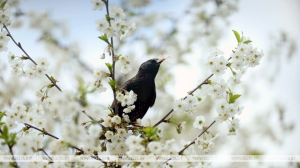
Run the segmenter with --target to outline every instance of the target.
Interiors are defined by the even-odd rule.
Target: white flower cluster
[[[128,147],[125,142],[125,138],[127,137],[127,132],[126,130],[122,128],[118,128],[115,134],[111,131],[107,131],[105,134],[106,139],[112,141],[110,142],[106,142],[106,146],[107,150],[110,154],[125,154],[128,149]]]
[[[43,13],[31,11],[26,14],[29,16],[30,20],[29,19],[29,24],[30,28],[36,29],[45,33],[51,33],[54,29],[57,25],[58,26],[57,22],[55,20],[51,19],[48,13]],[[60,25],[61,26],[63,26],[61,22]]]
[[[241,114],[243,107],[240,107],[238,106],[234,103],[230,103],[230,104],[225,100],[227,99],[225,99],[217,101],[216,106],[216,108],[218,115],[216,119],[217,121],[222,122],[227,120],[231,118],[234,118],[236,114]]]
[[[48,60],[45,58],[38,58],[36,63],[38,64],[36,65],[29,63],[32,65],[27,65],[27,67],[25,67],[25,65],[23,61],[29,59],[25,56],[15,56],[13,53],[9,52],[8,56],[8,60],[12,69],[11,72],[13,75],[20,76],[24,76],[29,78],[32,79],[36,77],[40,78],[41,77],[45,74],[48,68],[49,64]]]
[[[128,57],[126,56],[120,56],[119,59],[120,62],[122,63],[121,70],[120,72],[124,74],[126,74],[132,70],[131,66],[129,64]]]
[[[58,140],[52,141],[50,144],[51,154],[57,154],[61,155],[64,154],[68,155],[72,155],[71,151],[68,149],[69,143],[73,146],[79,147],[83,150],[85,154],[93,154],[95,150],[96,151],[99,152],[99,145],[100,141],[99,140],[99,136],[102,132],[102,128],[97,124],[93,125],[90,126],[88,130],[87,130],[79,124],[76,124],[72,122],[68,123],[66,123],[61,126],[61,130],[62,138]]]
[[[127,91],[126,90],[124,95],[122,92],[118,92],[116,96],[116,99],[120,102],[123,107],[127,106],[126,107],[123,111],[125,113],[130,113],[135,107],[134,103],[137,99],[137,95],[131,90],[130,92]]]
[[[132,155],[142,155],[148,153],[160,155],[167,154],[177,155],[178,153],[176,149],[175,148],[175,140],[168,140],[164,143],[157,141],[153,141],[149,142],[146,148],[144,147],[146,146],[142,145],[143,138],[134,135],[130,135],[126,140],[125,142],[128,146],[129,150],[125,153]]]
[[[7,46],[9,39],[10,38],[6,35],[8,34],[3,28],[3,24],[6,24],[4,25],[9,26],[11,24],[10,17],[10,9],[8,4],[6,4],[3,9],[0,9],[0,25],[1,29],[0,36],[0,52],[5,51],[5,53],[8,49]]]
[[[196,110],[195,110],[198,105],[199,105],[199,101],[198,101],[197,97],[190,95],[188,95],[186,99],[182,99],[176,100],[173,106],[174,111],[181,112],[185,112],[189,115],[191,115],[195,114]]]
[[[64,92],[64,93],[56,95],[54,95],[45,99],[43,102],[46,108],[50,111],[53,118],[56,118],[64,120],[66,119],[70,119],[75,116],[78,112],[82,110],[82,109],[78,102],[72,98],[71,94],[67,92]],[[42,95],[38,93],[36,94],[40,99]]]
[[[249,67],[254,67],[260,64],[259,63],[259,62],[263,56],[264,55],[262,51],[259,52],[257,49],[252,47],[251,43],[246,43],[248,44],[241,42],[243,43],[239,43],[234,52],[234,53],[231,54],[232,62],[231,67],[237,70],[241,70],[242,68]]]
[[[15,102],[17,103],[12,104],[11,108],[6,114],[7,117],[6,124],[10,129],[16,128],[17,126],[16,122],[19,123],[26,123],[30,124],[39,128],[44,128],[47,121],[47,119],[43,116],[44,112],[42,105],[35,104],[31,107],[33,108],[26,109],[26,107],[23,103],[19,102]]]
[[[125,142],[129,150],[127,150],[126,154],[131,155],[146,155],[144,154],[151,155],[178,155],[178,151],[176,149],[175,140],[173,139],[165,141],[164,143],[160,141],[152,141],[147,144],[147,146],[143,145],[144,139],[139,136],[131,135],[129,135]],[[167,166],[163,163],[159,162],[153,163],[146,162],[142,162],[138,165],[141,167],[162,167]],[[126,163],[129,164],[125,166],[132,167],[134,163]]]
[[[191,145],[190,147],[185,150],[184,150],[183,154],[186,155],[195,155],[196,153],[195,149],[195,145]],[[190,141],[181,140],[180,142],[181,148],[183,148],[190,144],[192,142]]]
[[[219,56],[224,54],[223,52],[217,49],[213,49],[209,57],[207,63],[206,61],[206,66],[210,69],[211,73],[218,76],[224,74],[227,67],[228,60],[223,57],[225,56]]]
[[[123,10],[122,8],[118,7],[115,6],[110,8],[109,18],[106,18],[99,19],[94,22],[98,25],[97,26],[96,29],[101,32],[106,34],[108,38],[113,37],[118,37],[121,39],[120,40],[130,35],[136,28],[135,23],[126,23],[125,20],[126,15]],[[104,2],[97,2],[101,0],[90,0],[94,3],[94,7],[98,5],[97,9],[102,9],[103,3]],[[110,20],[108,21],[107,19],[108,19]]]
[[[239,119],[235,118],[237,114],[241,114],[243,107],[239,107],[235,102],[241,95],[236,94],[232,93],[231,87],[241,82],[240,80],[241,76],[245,73],[247,67],[253,67],[260,64],[258,63],[264,55],[262,51],[257,51],[257,48],[253,48],[250,40],[246,38],[241,39],[245,39],[239,43],[235,50],[231,55],[231,60],[224,59],[223,52],[217,49],[213,49],[210,54],[206,63],[206,65],[211,72],[216,76],[219,82],[206,81],[193,95],[188,95],[186,99],[176,100],[173,107],[174,111],[182,112],[186,112],[190,115],[193,115],[195,113],[195,109],[201,101],[205,99],[209,95],[216,103],[216,110],[218,114],[215,120],[220,122],[227,121],[229,128],[229,135],[235,135],[235,131],[239,126]],[[197,116],[193,125],[196,128],[202,129],[205,119],[203,116]],[[232,76],[231,74],[226,83],[222,76],[228,68],[230,69]]]
[[[6,30],[3,29],[0,33],[0,52],[5,51],[5,52],[8,50],[7,45],[10,38],[6,35],[8,34]]]
[[[104,79],[107,75],[105,74],[108,74],[104,72],[99,70],[94,70],[93,73],[93,75],[96,79],[96,81],[94,85],[96,86],[97,90],[97,91],[101,93],[101,92],[105,92],[107,89],[107,88],[103,86],[102,79]]]
[[[227,84],[226,84],[224,79],[222,79],[217,83],[213,83],[209,85],[204,85],[193,94],[197,97],[201,97],[201,99],[205,99],[208,94],[214,101],[215,99],[216,109],[218,115],[215,120],[221,122],[226,121],[229,125],[229,130],[231,130],[231,132],[235,132],[232,128],[238,129],[238,124],[235,124],[235,126],[232,125],[234,119],[235,123],[238,119],[234,118],[237,114],[241,114],[243,107],[238,106],[237,103],[233,102],[229,102],[230,96],[229,94],[231,90],[230,89]],[[200,130],[203,126],[199,123],[203,123],[205,122],[205,118],[200,118],[200,116],[197,116],[194,125],[195,128],[199,128]]]
[[[43,148],[44,147],[43,140],[43,135],[39,135],[39,133],[35,131],[27,130],[24,135],[23,133],[22,136],[18,137],[17,143],[16,145],[17,151],[19,155],[30,155],[34,154],[35,151],[39,151],[38,150]]]
[[[205,120],[205,117],[203,116],[197,116],[195,119],[194,123],[193,124],[194,127],[199,129],[203,129],[204,124]]]
[[[2,26],[4,23],[7,27],[8,26],[11,24],[10,17],[11,13],[10,8],[10,6],[6,3],[4,7],[2,8],[4,9],[0,9],[0,24],[2,29]]]
[[[92,9],[95,10],[102,10],[104,5],[105,5],[103,1],[101,0],[90,0],[93,5]]]
[[[243,43],[248,41],[250,40],[244,40],[243,42],[239,43],[235,50],[231,55],[231,61],[229,65],[228,63],[229,61],[222,56],[224,53],[221,51],[217,49],[213,49],[210,54],[207,63],[206,61],[206,65],[214,75],[220,76],[220,75],[224,74],[227,67],[228,66],[230,67],[234,73],[234,77],[230,80],[234,80],[237,82],[230,82],[228,83],[238,84],[241,74],[248,67],[253,67],[259,65],[259,62],[263,56],[264,55],[262,51],[259,52],[257,49],[252,47],[251,43]],[[235,71],[233,71],[234,68]]]
[[[214,142],[213,142],[219,135],[220,134],[212,135],[211,133],[211,138],[208,138],[208,134],[210,133],[205,133],[206,135],[199,137],[198,136],[195,142],[196,145],[198,145],[198,148],[202,149],[204,153],[208,153],[210,150],[214,148]]]

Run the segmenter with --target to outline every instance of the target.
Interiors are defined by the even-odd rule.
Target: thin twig
[[[8,34],[7,33],[8,38],[9,36],[18,48],[19,47],[23,52],[26,56],[26,58],[30,60],[30,61],[36,65],[38,64],[27,54],[27,53],[23,48],[20,42],[17,43],[6,26],[4,23],[3,26],[6,30]],[[53,85],[54,86],[60,91],[62,91],[58,85],[57,86],[56,81],[54,81],[50,78],[48,74],[45,74],[48,79],[50,80]]]
[[[98,160],[105,164],[108,163],[106,162],[100,158],[99,159],[98,155],[91,155],[91,156],[93,159]]]
[[[85,110],[83,110],[82,113],[84,113],[87,117],[93,121],[97,121],[96,120],[85,112]]]
[[[56,139],[58,140],[59,138],[51,134],[44,130],[42,130],[29,124],[25,123],[24,123],[27,129],[28,127],[28,129],[31,128],[35,129],[45,134],[46,135],[51,136],[51,137]],[[75,146],[71,145],[70,146],[70,147],[75,149],[79,151],[80,153],[78,154],[84,154],[84,150],[81,149]],[[96,160],[99,160],[104,163],[106,163],[106,162],[102,160],[100,158]],[[93,158],[94,158],[92,154],[91,156]]]
[[[15,159],[14,154],[12,148],[14,146],[8,145],[10,153],[11,153],[13,161],[13,166],[16,168],[18,168],[18,165]]]
[[[212,74],[208,77],[194,89],[192,91],[188,92],[188,95],[191,95],[192,94],[199,88],[204,84],[206,84],[209,79],[214,75]],[[167,117],[174,111],[174,109],[170,109],[172,110],[164,116],[161,120],[154,125],[154,127],[158,126],[160,123],[164,122]],[[186,96],[182,99],[184,100],[188,97]]]
[[[37,130],[43,133],[44,134],[49,136],[53,138],[58,140],[59,138],[51,134],[44,130],[42,130],[38,128],[27,123],[24,123],[24,124],[28,130],[29,129],[32,128]],[[78,150],[83,153],[85,152],[83,150],[76,147],[74,146],[70,146],[73,148]]]
[[[46,135],[53,137],[51,138],[59,139],[59,138],[51,134],[44,130],[42,130],[36,127],[26,123],[23,124],[27,127],[26,128],[28,129],[32,128],[37,130],[41,132]]]
[[[47,154],[47,152],[42,148],[38,150],[42,151],[51,161],[49,162],[52,163],[53,163],[53,159]]]
[[[209,76],[201,83],[195,88],[191,91],[188,92],[188,95],[191,95],[192,94],[203,85],[208,83],[206,82],[215,74],[212,74]],[[175,110],[173,109],[168,113],[158,122],[154,125],[154,127],[158,126],[160,123],[164,122],[169,115]],[[182,99],[184,100],[188,97],[186,96]],[[231,56],[229,59],[228,57],[228,61],[232,58]]]
[[[105,128],[99,121],[97,121],[92,117],[85,112],[85,110],[83,110],[82,113],[83,113],[90,119],[94,122],[99,124],[102,128],[102,129],[106,129]]]
[[[115,59],[114,46],[113,37],[111,37],[110,50],[111,48],[112,57],[111,55],[112,59],[112,70],[111,74],[112,72],[111,76],[112,80],[115,80]],[[109,14],[109,0],[101,0],[105,3],[106,9],[107,14],[109,18],[107,21],[108,21],[110,28],[111,26],[111,24]],[[117,104],[116,95],[116,88],[114,88],[116,87],[112,88],[113,92],[113,99],[114,97],[113,101],[114,103],[112,104]],[[117,108],[118,108],[118,106],[114,106]],[[119,109],[115,110],[115,113],[117,110]]]
[[[13,163],[13,167],[18,168],[18,165],[15,159],[14,154],[12,149],[13,145],[11,145],[7,144],[7,145],[9,149],[10,154],[12,155]],[[3,134],[2,130],[1,129],[0,127],[0,133]]]
[[[182,155],[185,150],[190,146],[193,144],[194,144],[198,137],[199,137],[205,133],[216,121],[213,121],[211,124],[198,135],[197,138],[194,139],[189,145],[185,146],[182,150],[177,153],[180,155]],[[172,159],[170,157],[168,160],[163,163],[166,163]]]
[[[216,121],[214,120],[211,124],[200,133],[197,137],[197,138],[194,139],[190,144],[186,146],[180,151],[177,153],[180,155],[190,146],[193,144],[194,144],[198,137],[199,137],[205,133]]]
[[[80,153],[80,154],[84,154],[84,151],[81,149],[75,146],[71,145],[69,146],[71,147],[81,152]]]

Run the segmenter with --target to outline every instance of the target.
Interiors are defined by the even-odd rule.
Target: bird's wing
[[[150,101],[150,105],[149,103],[150,107],[152,107],[154,105],[156,97],[156,93],[155,84],[154,82],[154,92]]]
[[[129,91],[133,89],[135,84],[136,84],[136,78],[134,77],[124,83],[121,88],[122,89]]]

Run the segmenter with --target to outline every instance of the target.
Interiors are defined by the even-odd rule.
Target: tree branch
[[[180,155],[182,155],[185,150],[190,146],[193,144],[194,144],[198,137],[199,137],[205,133],[216,121],[214,120],[211,124],[200,133],[189,145],[185,146],[182,150],[177,153]]]
[[[51,161],[49,162],[52,163],[53,163],[53,159],[47,154],[47,152],[42,148],[38,150],[42,151]]]
[[[13,146],[12,145],[8,145],[9,149],[10,152],[13,158],[12,157],[13,161],[13,166],[16,168],[18,168],[19,167],[14,157],[14,154],[12,148]]]
[[[195,88],[187,93],[189,94],[187,95],[191,95],[192,94],[203,85],[208,83],[206,82],[215,74],[212,74],[209,76],[201,83]],[[173,109],[168,113],[158,122],[154,125],[154,127],[158,126],[160,123],[164,122],[169,115],[175,110]],[[184,100],[188,97],[186,96],[182,99]],[[228,57],[228,61],[232,58],[231,56],[229,59]]]
[[[182,155],[185,150],[193,144],[194,144],[198,137],[199,137],[205,133],[216,121],[214,120],[211,124],[198,135],[191,143],[186,146],[180,151],[177,153],[180,155]],[[166,163],[172,159],[170,158],[165,162],[163,163]]]
[[[18,168],[18,165],[15,159],[14,154],[12,148],[14,146],[7,143],[7,145],[9,149],[10,154],[12,155],[13,163],[13,167]],[[0,127],[0,133],[3,134],[2,130],[1,129]]]
[[[38,64],[27,54],[27,53],[23,48],[20,42],[17,43],[6,26],[7,25],[3,24],[4,30],[5,28],[8,34],[7,33],[8,38],[9,36],[18,48],[19,47],[23,52],[26,56],[26,58],[30,60],[30,61],[36,65]],[[50,80],[53,85],[54,86],[60,91],[62,91],[58,85],[57,86],[56,81],[52,80],[49,76],[50,75],[46,74],[44,75]]]
[[[37,130],[43,133],[44,134],[49,136],[55,139],[59,139],[59,138],[51,134],[44,130],[42,130],[29,124],[25,123],[24,124],[28,130],[29,129],[32,128]]]
[[[189,95],[193,94],[196,90],[202,86],[202,85],[207,84],[207,81],[214,75],[212,74],[208,77],[201,83],[195,88],[191,91],[188,92],[188,96]],[[170,109],[172,110],[164,116],[161,120],[154,125],[154,127],[158,126],[160,123],[164,122],[167,117],[174,111],[174,109]],[[188,97],[186,96],[182,99],[184,100]]]
[[[101,123],[97,121],[92,117],[85,112],[85,110],[83,110],[82,113],[83,113],[90,119],[94,122],[98,123],[102,128],[102,129],[106,129],[105,128]]]
[[[35,129],[45,134],[46,135],[51,136],[51,137],[56,139],[58,140],[59,138],[51,134],[44,130],[42,130],[29,124],[25,123],[23,124],[27,127],[26,128],[30,129],[31,128]],[[71,145],[69,146],[79,151],[81,153],[79,154],[84,154],[84,151],[81,149],[75,146]],[[106,163],[106,162],[99,158],[96,160],[100,160],[102,163]],[[96,158],[92,155],[91,156],[92,158]],[[49,155],[48,157],[50,158]]]
[[[115,59],[114,46],[113,37],[111,37],[110,48],[112,54],[111,58],[112,56],[112,72],[111,76],[112,80],[115,80]],[[109,16],[109,0],[101,0],[105,3],[107,15]],[[116,87],[112,88],[113,92],[113,99],[114,97],[113,103],[116,104],[117,104],[116,95],[116,88],[114,88]],[[107,20],[109,24],[110,28],[111,26],[110,17],[108,17],[109,19]],[[116,107],[118,107],[117,105]]]

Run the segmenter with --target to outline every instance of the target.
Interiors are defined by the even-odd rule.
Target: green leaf
[[[103,35],[98,37],[98,38],[102,40],[108,44],[111,44],[109,42],[106,34]]]
[[[181,129],[176,129],[177,133],[180,134],[181,134]]]
[[[109,70],[111,73],[112,71],[112,65],[109,63],[105,63],[105,64]]]
[[[11,146],[12,146],[16,144],[16,133],[12,133],[11,135],[10,133],[10,138],[9,142]]]
[[[240,35],[237,31],[233,30],[231,31],[233,31],[238,42],[238,43],[242,42],[241,36]]]
[[[147,127],[142,130],[148,135],[146,136],[151,137],[157,134],[158,130],[158,128],[154,127]]]
[[[111,80],[108,82],[112,89],[114,89],[116,85],[116,80]]]
[[[238,94],[229,93],[229,104],[231,104],[235,102],[235,101],[242,95]]]
[[[2,118],[5,114],[5,112],[0,112],[0,122]]]
[[[5,124],[2,131],[2,133],[1,138],[4,139],[5,143],[8,144],[8,140],[9,136],[8,128]]]
[[[7,2],[7,0],[3,2],[2,2],[0,6],[0,10],[1,8],[2,10]]]
[[[5,125],[3,128],[3,135],[8,136],[8,127]]]
[[[251,43],[253,41],[249,40],[247,40],[242,43],[246,44]]]
[[[204,11],[199,14],[198,15],[199,19],[204,20],[208,19],[207,18],[207,16],[205,15],[207,15],[205,11]]]

